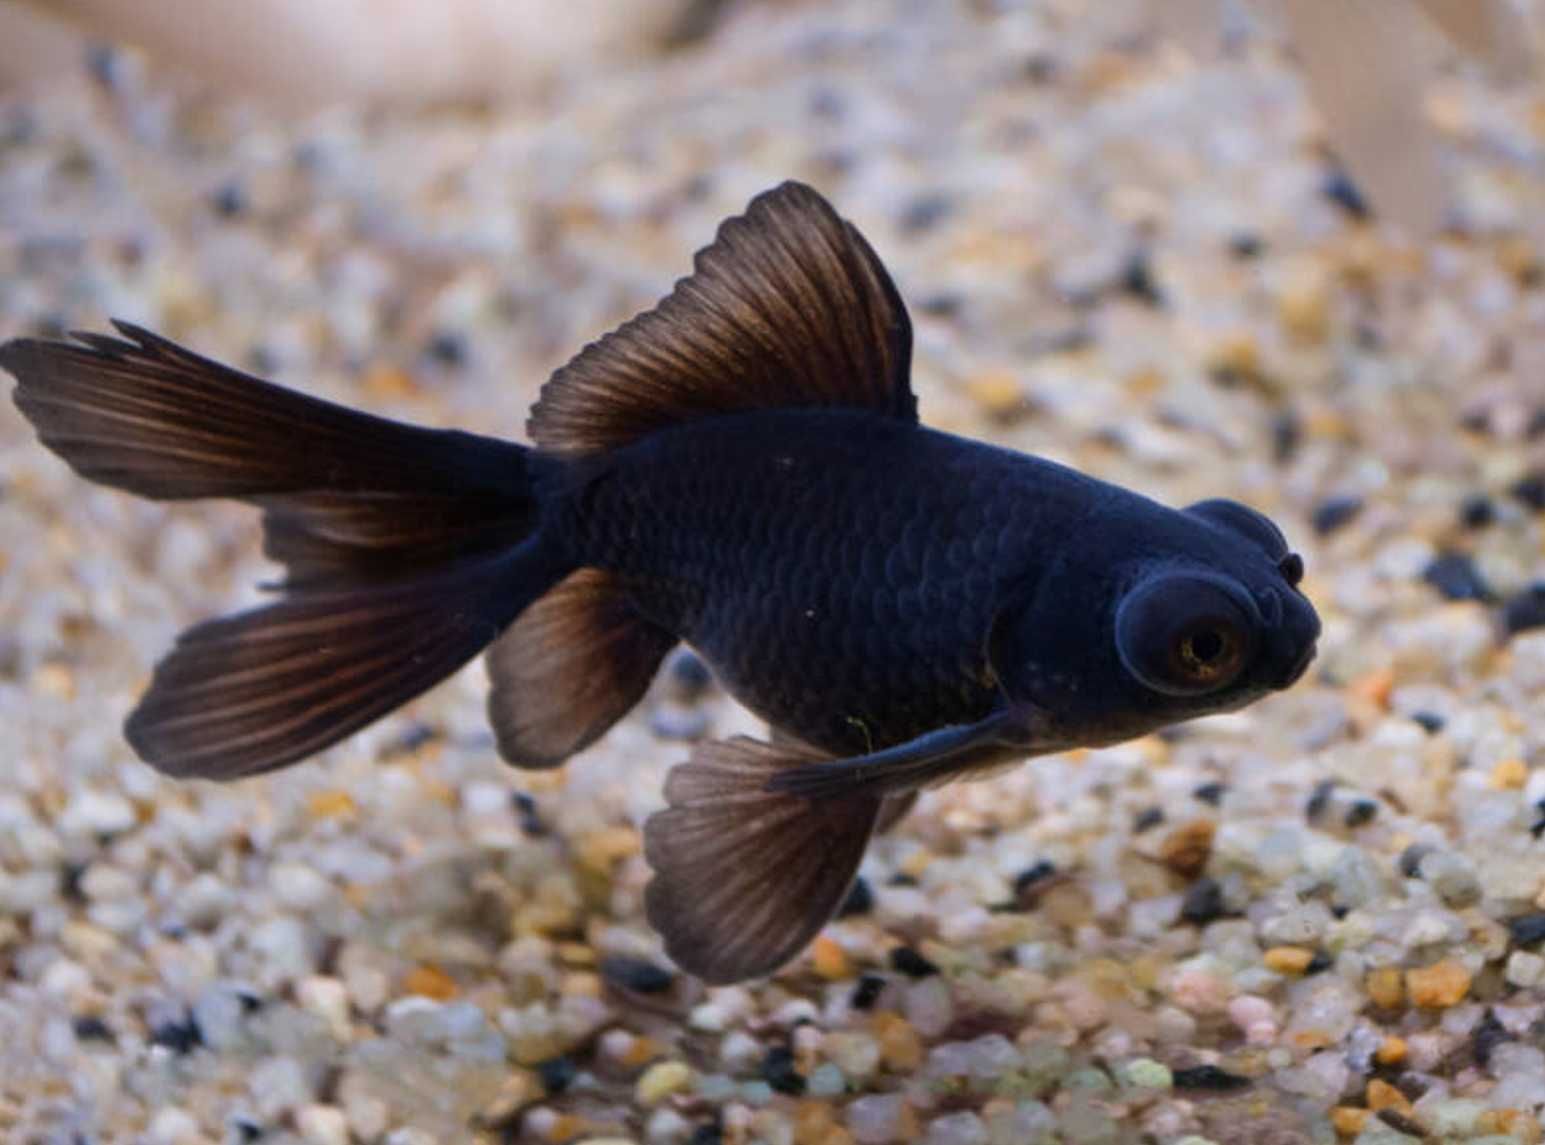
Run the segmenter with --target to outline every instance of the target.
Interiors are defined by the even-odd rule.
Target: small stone
[[[1196,1089],[1223,1092],[1233,1091],[1249,1087],[1251,1083],[1249,1078],[1234,1074],[1209,1063],[1197,1066],[1173,1070],[1173,1084],[1176,1089]]]
[[[149,1138],[156,1145],[191,1145],[206,1140],[197,1120],[187,1111],[173,1106],[158,1110],[149,1126]]]
[[[1377,1006],[1383,1009],[1395,1009],[1401,1005],[1405,997],[1405,985],[1400,969],[1396,967],[1380,967],[1370,971],[1365,980],[1365,985],[1369,998]]]
[[[1349,804],[1344,814],[1344,823],[1349,828],[1356,828],[1366,825],[1375,818],[1378,810],[1378,804],[1372,800],[1366,799],[1357,799]]]
[[[1408,1055],[1408,1046],[1404,1039],[1397,1036],[1392,1035],[1385,1038],[1380,1044],[1374,1055],[1375,1060],[1381,1065],[1388,1066],[1394,1066],[1403,1063]]]
[[[1516,757],[1511,757],[1502,760],[1495,764],[1490,772],[1489,781],[1494,788],[1501,790],[1518,790],[1523,788],[1529,777],[1529,769],[1523,760]]]
[[[950,987],[941,976],[934,975],[915,982],[907,989],[903,1003],[903,1008],[907,1019],[919,1035],[930,1038],[940,1036],[954,1018],[954,1006]]]
[[[826,1062],[817,1066],[810,1074],[806,1082],[806,1095],[812,1099],[830,1099],[840,1095],[846,1091],[846,1079],[841,1069],[834,1062]]]
[[[1511,1040],[1511,1036],[1490,1007],[1472,1029],[1470,1035],[1470,1042],[1473,1059],[1484,1068],[1490,1067],[1493,1054],[1497,1047]]]
[[[1395,1087],[1375,1077],[1366,1084],[1365,1100],[1368,1108],[1372,1111],[1377,1112],[1392,1108],[1406,1114],[1410,1113],[1412,1108],[1409,1099]]]
[[[890,954],[890,963],[892,968],[912,978],[922,978],[939,973],[938,967],[912,947],[900,946],[893,949]]]
[[[327,1025],[332,1036],[339,1041],[348,1041],[351,1032],[348,995],[343,982],[336,978],[321,976],[307,976],[296,985],[296,1000],[305,1009],[321,1018]]]
[[[294,1059],[286,1057],[270,1057],[259,1062],[248,1074],[249,1090],[257,1113],[265,1120],[273,1120],[310,1102],[312,1094],[301,1065]]]
[[[663,1061],[649,1067],[639,1079],[635,1088],[635,1099],[643,1106],[652,1107],[672,1095],[684,1091],[692,1085],[694,1078],[693,1070],[683,1061]]]
[[[1123,1071],[1127,1083],[1135,1087],[1149,1089],[1170,1089],[1174,1083],[1174,1077],[1170,1068],[1151,1058],[1138,1058],[1126,1064]]]
[[[603,959],[600,966],[601,974],[606,981],[617,988],[642,994],[660,994],[670,990],[675,980],[670,972],[647,960],[628,956],[610,956]]]
[[[858,1031],[837,1030],[827,1034],[822,1046],[822,1052],[846,1077],[861,1080],[868,1078],[878,1071],[881,1061],[881,1043],[877,1038]],[[876,1022],[880,1022],[880,1016],[876,1016]],[[920,1047],[917,1055],[921,1058]]]
[[[1277,973],[1297,975],[1304,973],[1314,958],[1313,951],[1301,947],[1291,946],[1278,946],[1270,948],[1264,952],[1263,961],[1267,967]]]
[[[879,1013],[873,1019],[882,1059],[886,1067],[898,1073],[907,1073],[918,1068],[923,1059],[923,1046],[918,1034],[904,1018],[890,1013]]]
[[[1367,202],[1356,185],[1344,170],[1338,167],[1328,173],[1321,186],[1321,195],[1340,208],[1352,219],[1358,221],[1368,220],[1371,213]]]
[[[1446,599],[1456,601],[1490,601],[1493,594],[1469,555],[1457,552],[1439,553],[1423,572],[1423,580],[1434,588]]]
[[[1165,818],[1163,809],[1157,806],[1150,806],[1137,813],[1133,818],[1132,830],[1134,834],[1140,834],[1162,823]]]
[[[348,1121],[343,1110],[335,1106],[313,1104],[301,1108],[295,1116],[296,1128],[307,1145],[347,1145],[350,1140]]]
[[[416,967],[405,976],[402,986],[403,993],[410,996],[419,996],[438,1001],[447,1001],[456,997],[459,993],[459,986],[451,977],[438,967],[431,964],[424,964]]]
[[[1512,635],[1545,627],[1545,584],[1537,583],[1529,586],[1508,598],[1502,606],[1502,622],[1507,634]]]
[[[1361,1133],[1370,1117],[1369,1109],[1347,1106],[1339,1106],[1332,1109],[1330,1116],[1332,1125],[1338,1134],[1344,1137],[1356,1137]]]
[[[1434,852],[1422,857],[1418,869],[1421,877],[1430,883],[1445,904],[1454,907],[1466,907],[1478,902],[1482,896],[1482,889],[1473,864],[1465,857],[1449,852]]]
[[[83,788],[68,801],[58,821],[59,829],[66,835],[114,836],[127,831],[138,822],[132,803],[120,795]]]
[[[799,1072],[796,1067],[792,1050],[785,1046],[775,1046],[768,1050],[761,1063],[760,1072],[761,1077],[775,1092],[795,1096],[803,1094],[806,1088],[806,1080]]]
[[[1215,781],[1202,784],[1192,790],[1192,797],[1202,802],[1215,807],[1219,806],[1227,789],[1227,784]]]
[[[82,1041],[98,1041],[110,1044],[116,1040],[110,1028],[101,1018],[94,1015],[84,1015],[73,1020],[72,1027],[75,1037]]]
[[[938,1117],[929,1123],[924,1145],[988,1145],[989,1140],[987,1127],[979,1116],[972,1112],[959,1112]]]
[[[1200,874],[1210,858],[1216,828],[1214,823],[1208,820],[1192,820],[1173,829],[1160,845],[1159,856],[1164,865],[1184,877],[1193,878]]]
[[[1545,958],[1522,950],[1515,950],[1509,955],[1505,968],[1505,978],[1510,984],[1524,988],[1531,988],[1545,984]]]
[[[335,890],[328,879],[306,864],[295,862],[283,862],[275,865],[269,872],[269,884],[277,900],[284,908],[302,913],[318,910],[331,900]]]
[[[1424,1008],[1447,1008],[1458,1004],[1468,993],[1472,979],[1470,972],[1461,964],[1451,959],[1445,959],[1426,967],[1408,969],[1405,974],[1406,988],[1413,1003]]]
[[[895,1094],[865,1096],[856,1099],[846,1109],[847,1125],[857,1145],[889,1145],[917,1140],[918,1132],[915,1116],[903,1097]]]
[[[1311,515],[1311,526],[1318,535],[1327,536],[1337,531],[1352,521],[1363,509],[1363,500],[1359,497],[1348,495],[1342,495],[1329,498],[1316,506]]]
[[[886,980],[881,976],[874,974],[867,974],[861,977],[851,996],[850,1004],[855,1010],[866,1011],[872,1008],[885,988]]]
[[[855,880],[846,898],[837,913],[838,919],[868,914],[873,908],[875,901],[873,891],[867,879],[860,875]]]
[[[201,1029],[190,1015],[183,1020],[162,1022],[151,1031],[150,1041],[152,1045],[162,1046],[179,1055],[187,1054],[204,1044]]]
[[[1536,471],[1525,475],[1509,487],[1509,494],[1528,508],[1536,512],[1545,511],[1545,471]]]
[[[1515,917],[1509,921],[1509,932],[1512,942],[1519,946],[1529,946],[1545,941],[1545,910]]]
[[[820,935],[812,943],[811,952],[812,964],[817,975],[828,981],[838,981],[845,980],[851,976],[852,968],[840,944],[828,936]]]
[[[1225,903],[1221,884],[1208,876],[1194,881],[1187,890],[1181,905],[1180,916],[1183,920],[1201,926],[1216,920],[1225,914]]]
[[[1490,499],[1484,494],[1476,493],[1468,496],[1461,502],[1459,513],[1460,522],[1465,527],[1471,529],[1481,529],[1493,524],[1496,519],[1495,507]]]

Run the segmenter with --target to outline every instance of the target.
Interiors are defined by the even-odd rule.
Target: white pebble
[[[200,928],[212,927],[222,920],[231,910],[234,900],[234,895],[226,884],[217,876],[209,872],[201,872],[177,892],[176,904],[183,920],[191,927]]]
[[[949,986],[940,975],[931,975],[911,985],[907,990],[903,1005],[904,1012],[911,1025],[926,1039],[940,1036],[953,1020],[954,1008]]]
[[[280,905],[284,908],[304,913],[316,910],[328,903],[333,896],[334,888],[328,880],[310,866],[294,862],[283,862],[275,865],[269,873],[269,885]]]
[[[296,1116],[296,1127],[304,1141],[311,1145],[348,1145],[350,1137],[347,1118],[342,1110],[334,1106],[324,1105],[308,1105],[299,1110]]]
[[[61,958],[48,965],[41,978],[39,984],[44,992],[62,998],[73,998],[90,988],[91,980],[90,973],[80,964],[68,959]]]
[[[206,1140],[196,1119],[187,1111],[177,1107],[166,1107],[157,1112],[149,1127],[149,1138],[158,1145],[193,1145]]]
[[[960,1112],[936,1118],[929,1125],[926,1139],[927,1145],[987,1145],[989,1139],[986,1125],[976,1113]]]
[[[259,1115],[267,1121],[309,1103],[313,1095],[303,1069],[296,1060],[286,1057],[271,1057],[260,1062],[252,1069],[249,1080],[249,1091]]]
[[[348,996],[345,986],[339,979],[326,976],[311,976],[301,980],[296,987],[296,997],[301,1006],[324,1021],[333,1037],[340,1041],[347,1041],[351,1031]]]
[[[261,980],[265,986],[272,987],[303,977],[313,970],[315,957],[313,941],[307,927],[296,918],[280,916],[262,923],[251,932],[249,944],[259,962]]]
[[[77,792],[67,804],[58,822],[59,830],[69,836],[91,836],[120,834],[136,824],[137,818],[133,805],[121,795],[86,788]]]
[[[1527,988],[1537,986],[1545,982],[1545,957],[1521,950],[1515,950],[1510,954],[1505,968],[1506,979],[1510,984]]]
[[[138,880],[130,873],[108,863],[93,863],[86,869],[79,882],[80,889],[87,898],[96,901],[114,901],[132,897],[138,890]]]
[[[898,1094],[864,1096],[856,1099],[846,1109],[847,1125],[858,1145],[885,1145],[906,1140],[907,1110],[906,1103]]]

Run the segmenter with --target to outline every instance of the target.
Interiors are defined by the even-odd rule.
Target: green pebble
[[[1127,1084],[1134,1087],[1153,1089],[1170,1089],[1173,1084],[1172,1071],[1165,1065],[1151,1058],[1138,1058],[1126,1064],[1123,1071]]]
[[[1088,1067],[1076,1070],[1066,1076],[1063,1082],[1063,1088],[1070,1090],[1081,1090],[1093,1092],[1106,1092],[1115,1088],[1108,1075],[1098,1068]]]
[[[1217,1145],[1217,1143],[1207,1138],[1197,1135],[1189,1135],[1178,1140],[1174,1145]]]

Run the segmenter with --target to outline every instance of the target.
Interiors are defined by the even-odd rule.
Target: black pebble
[[[578,1070],[573,1060],[566,1056],[559,1056],[542,1061],[536,1068],[548,1097],[561,1095],[572,1083],[577,1076]]]
[[[1146,251],[1139,250],[1133,253],[1128,259],[1120,281],[1121,290],[1153,308],[1162,308],[1166,301],[1163,292],[1154,278],[1150,257]]]
[[[1214,878],[1204,877],[1197,880],[1188,888],[1182,903],[1180,915],[1183,920],[1199,926],[1205,925],[1223,916],[1225,909],[1221,886]]]
[[[1197,1066],[1173,1070],[1173,1084],[1176,1089],[1203,1089],[1217,1091],[1232,1091],[1248,1087],[1251,1083],[1250,1079],[1230,1073],[1214,1065],[1201,1065]]]
[[[435,727],[427,723],[415,722],[400,735],[382,748],[381,757],[387,759],[410,755],[441,738],[443,733]]]
[[[1056,866],[1048,860],[1039,860],[1030,867],[1020,872],[1014,880],[1014,890],[1017,895],[1023,895],[1030,890],[1037,884],[1056,874]]]
[[[1321,186],[1321,192],[1326,198],[1346,212],[1350,217],[1360,220],[1368,219],[1370,213],[1368,204],[1355,184],[1344,170],[1337,168],[1328,175]]]
[[[1495,507],[1490,499],[1483,494],[1472,494],[1461,503],[1459,514],[1461,522],[1466,528],[1479,529],[1491,525],[1496,519]]]
[[[1528,946],[1545,940],[1545,910],[1516,917],[1509,922],[1509,929],[1513,943],[1519,946]]]
[[[1524,589],[1507,600],[1502,606],[1502,621],[1508,635],[1545,627],[1545,583],[1536,583]]]
[[[1201,785],[1193,790],[1192,794],[1194,798],[1206,804],[1216,807],[1220,805],[1227,788],[1224,783],[1213,781]]]
[[[1358,827],[1366,824],[1374,819],[1377,813],[1378,807],[1376,802],[1366,799],[1358,799],[1349,805],[1344,816],[1344,822],[1347,827]]]
[[[1486,601],[1492,599],[1491,591],[1469,555],[1457,552],[1445,552],[1437,556],[1424,571],[1422,578],[1449,601]]]
[[[698,1126],[694,1131],[689,1141],[689,1145],[722,1145],[723,1139],[723,1132],[721,1126],[716,1122],[708,1122]]]
[[[1265,246],[1261,236],[1246,232],[1234,235],[1229,242],[1229,250],[1234,257],[1244,260],[1256,259],[1264,252]]]
[[[795,1096],[803,1094],[806,1088],[806,1079],[796,1070],[791,1049],[782,1045],[769,1049],[762,1062],[761,1069],[761,1077],[775,1092]]]
[[[930,230],[949,215],[954,207],[947,195],[940,193],[927,193],[914,199],[904,208],[899,223],[900,229],[905,233],[917,234]]]
[[[1422,1125],[1393,1107],[1386,1107],[1377,1113],[1378,1119],[1402,1135],[1412,1137],[1418,1140],[1427,1140],[1430,1136],[1426,1128]]]
[[[230,1127],[234,1132],[238,1140],[245,1142],[257,1142],[263,1137],[265,1131],[262,1125],[244,1117],[236,1117],[230,1123]]]
[[[1545,434],[1545,405],[1534,410],[1526,427],[1525,433],[1528,439],[1534,440]],[[1535,281],[1528,283],[1531,287],[1539,284],[1539,273],[1537,268],[1535,274]]]
[[[610,956],[602,960],[600,966],[602,977],[614,986],[637,993],[654,994],[666,992],[673,986],[674,977],[670,972],[646,960],[627,956]]]
[[[195,1022],[190,1017],[182,1022],[166,1022],[156,1027],[151,1033],[151,1044],[167,1047],[179,1055],[186,1054],[203,1044],[202,1034]]]
[[[1286,464],[1295,456],[1302,441],[1303,427],[1301,419],[1294,410],[1284,410],[1273,418],[1271,430],[1273,458],[1277,464]]]
[[[1492,1009],[1488,1007],[1481,1019],[1472,1030],[1470,1041],[1472,1053],[1475,1061],[1484,1068],[1489,1066],[1492,1053],[1498,1045],[1511,1040],[1511,1036],[1495,1015]]]
[[[1026,58],[1023,68],[1024,76],[1032,84],[1045,84],[1056,78],[1060,71],[1060,63],[1056,58],[1043,52],[1036,52]]]
[[[1412,843],[1404,849],[1399,858],[1397,865],[1398,869],[1403,876],[1409,878],[1415,878],[1420,877],[1420,867],[1423,859],[1434,852],[1434,848],[1430,844],[1420,843]]]
[[[235,992],[240,1006],[244,1015],[250,1015],[262,1009],[265,1003],[264,999],[256,993],[248,989],[238,988]]]
[[[238,218],[246,212],[248,205],[246,196],[240,185],[234,182],[221,185],[211,196],[211,206],[217,215],[226,219]]]
[[[843,918],[866,914],[873,908],[875,902],[873,892],[867,880],[860,875],[854,882],[836,917]]]
[[[112,1031],[101,1018],[93,1015],[86,1015],[75,1018],[72,1024],[74,1032],[77,1038],[84,1041],[101,1041],[110,1043],[115,1041]]]
[[[1337,495],[1326,499],[1316,506],[1311,515],[1311,526],[1319,536],[1328,536],[1348,524],[1360,513],[1364,506],[1362,498],[1352,495]]]
[[[1511,486],[1508,493],[1534,512],[1545,511],[1545,471],[1536,471],[1526,475]]]
[[[850,1003],[853,1008],[860,1011],[868,1011],[875,1005],[886,984],[886,980],[881,976],[873,974],[865,974],[860,979],[852,993]]]
[[[1155,805],[1144,809],[1137,813],[1133,821],[1133,832],[1139,834],[1144,832],[1164,822],[1165,816],[1161,807]]]
[[[915,979],[920,979],[939,973],[938,967],[911,946],[900,946],[891,950],[890,963],[893,969]]]
[[[1328,807],[1333,793],[1337,785],[1337,781],[1333,779],[1324,779],[1317,783],[1305,805],[1305,813],[1306,819],[1312,822],[1320,817]]]
[[[540,837],[547,834],[547,828],[540,818],[535,800],[530,794],[523,792],[514,792],[512,798],[522,832],[532,837]]]
[[[467,362],[468,354],[466,338],[457,331],[438,331],[433,334],[426,348],[427,355],[438,364],[452,368],[459,368]]]
[[[1333,964],[1333,960],[1325,950],[1316,950],[1304,971],[1305,975],[1310,975],[1320,973],[1330,968]]]
[[[60,891],[65,900],[79,902],[85,900],[81,887],[81,880],[87,867],[86,863],[68,862],[63,866]]]
[[[1446,725],[1446,721],[1444,717],[1436,713],[1428,711],[1419,711],[1412,714],[1411,718],[1428,733],[1435,735],[1442,731]]]

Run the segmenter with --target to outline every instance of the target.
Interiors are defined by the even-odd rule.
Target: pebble
[[[307,1145],[347,1145],[350,1140],[349,1124],[345,1112],[336,1106],[311,1104],[303,1107],[295,1115],[296,1128]]]
[[[889,1145],[917,1140],[918,1128],[915,1115],[903,1096],[894,1094],[860,1096],[849,1104],[846,1111],[846,1123],[857,1145]]]
[[[248,1074],[248,1090],[256,1112],[263,1120],[272,1121],[309,1103],[313,1095],[301,1064],[293,1058],[278,1056],[259,1061]]]
[[[640,1077],[635,1087],[635,1099],[646,1108],[653,1107],[672,1095],[690,1088],[694,1080],[694,1072],[686,1063],[678,1061],[658,1062],[646,1070]]]
[[[339,979],[322,976],[309,976],[296,983],[296,1000],[305,1009],[321,1018],[334,1038],[341,1042],[349,1040],[352,1028],[350,1020],[348,994],[345,986]]]
[[[1445,1008],[1457,1005],[1468,993],[1472,979],[1471,973],[1460,963],[1451,959],[1445,959],[1428,966],[1408,969],[1405,973],[1405,985],[1412,1002],[1418,1006],[1426,1008]]]
[[[133,805],[122,796],[109,792],[102,792],[89,787],[78,790],[65,806],[58,820],[59,829],[68,836],[114,836],[127,831],[138,823]]]
[[[967,1111],[940,1116],[929,1122],[924,1145],[989,1145],[988,1128],[978,1114]]]

